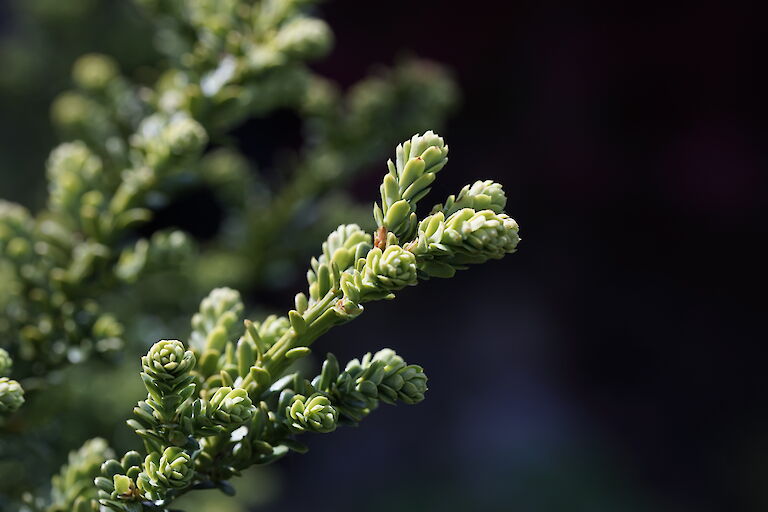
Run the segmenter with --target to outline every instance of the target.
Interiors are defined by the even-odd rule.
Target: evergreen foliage
[[[170,511],[173,501],[193,490],[216,489],[232,495],[230,480],[252,466],[269,464],[292,452],[305,453],[304,433],[330,433],[342,425],[356,425],[381,404],[419,404],[427,390],[427,375],[387,347],[342,366],[329,352],[318,375],[306,379],[295,362],[311,354],[314,342],[329,331],[362,315],[367,302],[395,298],[395,293],[433,277],[451,278],[456,271],[515,252],[519,240],[517,223],[505,214],[506,197],[500,184],[483,180],[467,186],[421,218],[416,208],[448,161],[448,145],[428,127],[441,125],[457,94],[446,72],[434,64],[411,59],[362,81],[345,92],[310,70],[306,63],[327,53],[333,41],[330,29],[315,13],[313,0],[139,0],[156,24],[157,45],[167,62],[152,84],[131,82],[112,58],[94,53],[78,59],[71,74],[75,88],[60,95],[52,106],[52,118],[65,141],[52,151],[47,164],[48,196],[45,208],[35,214],[20,205],[0,199],[0,437],[0,455],[13,462],[0,472],[0,507],[28,512]],[[28,446],[43,439],[59,442],[48,424],[58,409],[44,398],[61,388],[62,405],[85,423],[113,422],[109,413],[90,404],[92,390],[77,394],[74,375],[93,377],[101,366],[131,359],[142,351],[139,379],[144,393],[127,422],[143,446],[118,458],[104,439],[94,437],[73,453],[47,486],[36,477],[52,473]],[[295,153],[288,180],[278,186],[253,169],[226,137],[239,122],[284,108],[294,110],[304,119],[308,143]],[[296,294],[291,311],[248,319],[242,293],[221,284],[236,284],[245,291],[273,285],[266,280],[299,259],[316,229],[331,231],[307,269],[307,290]],[[226,210],[220,235],[203,245],[182,229],[147,230],[157,211],[193,185],[210,188]],[[371,221],[338,207],[340,186],[382,154],[395,137],[420,132],[398,146],[381,184]],[[147,347],[154,321],[143,303],[161,304],[163,313],[190,290],[194,292],[217,285],[201,302],[185,341],[164,338]],[[110,392],[111,401],[131,410],[117,384]],[[165,330],[179,329],[175,316]]]

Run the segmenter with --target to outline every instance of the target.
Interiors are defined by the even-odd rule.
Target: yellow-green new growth
[[[418,237],[409,247],[419,261],[419,268],[428,275],[434,277],[452,277],[456,270],[465,268],[469,264],[479,264],[491,259],[499,259],[506,255],[515,251],[520,240],[518,224],[506,214],[488,210],[476,211],[470,208],[464,208],[454,213],[446,219],[442,211],[429,216],[419,224]]]
[[[346,296],[355,302],[362,302],[394,297],[392,292],[417,284],[417,269],[415,256],[398,245],[390,245],[383,251],[377,247],[370,250],[365,259],[359,259],[356,267],[353,272],[347,272],[341,275],[341,286]]]
[[[502,213],[506,205],[507,199],[501,184],[495,182],[491,180],[479,180],[471,185],[467,185],[459,192],[458,196],[454,195],[449,196],[443,205],[436,205],[433,209],[432,214],[441,211],[446,217],[459,210],[465,208],[470,208],[476,210],[491,210],[496,213]]]
[[[382,363],[383,373],[382,379],[378,386],[378,398],[385,402],[393,404],[398,400],[408,404],[415,404],[423,400],[427,388],[426,384],[427,378],[420,366],[414,365],[407,365],[404,360],[391,349],[383,349],[374,355],[373,361]]]
[[[307,398],[302,395],[295,395],[292,400],[286,411],[286,415],[290,418],[290,426],[297,431],[311,431],[321,433],[325,433],[333,431],[337,427],[338,411],[331,404],[329,398],[320,393],[316,393]]]
[[[330,234],[322,246],[323,252],[319,258],[313,258],[310,263],[311,267],[307,274],[307,278],[309,285],[309,297],[307,306],[315,303],[327,294],[336,284],[334,280],[337,273],[349,270],[360,258],[364,258],[372,247],[372,240],[371,235],[362,230],[356,223],[348,225],[341,225]]]
[[[109,509],[128,512],[140,512],[144,510],[143,506],[138,502],[141,496],[141,492],[138,488],[136,483],[144,467],[144,460],[138,452],[130,451],[124,455],[120,461],[113,459],[108,460],[101,465],[101,476],[95,477],[94,484],[98,491],[98,503]]]
[[[409,140],[396,147],[396,162],[387,161],[389,172],[385,177],[380,187],[381,204],[374,204],[374,216],[378,226],[394,233],[399,240],[409,241],[415,233],[417,225],[416,208],[417,202],[428,194],[437,174],[447,163],[448,148],[443,139],[430,130],[422,135],[415,135]]]
[[[193,461],[189,453],[177,447],[168,447],[163,451],[162,455],[156,452],[149,454],[144,461],[143,472],[139,475],[138,486],[146,498],[153,499],[163,499],[169,490],[183,488],[189,485],[195,474]]]
[[[244,389],[233,389],[229,387],[220,387],[210,400],[209,408],[209,416],[214,423],[220,425],[229,430],[233,430],[241,426],[251,419],[254,412],[254,408],[252,402],[247,393]]]
[[[186,376],[195,365],[195,356],[191,351],[187,351],[182,342],[175,340],[161,340],[153,345],[147,355],[142,357],[142,364],[144,372],[152,378],[160,381],[164,384],[168,381],[172,381],[181,377]]]

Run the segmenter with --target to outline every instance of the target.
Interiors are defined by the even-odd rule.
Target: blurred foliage
[[[0,76],[0,110],[5,118],[14,121],[0,123],[0,189],[2,197],[11,197],[28,206],[40,206],[44,198],[44,176],[41,172],[47,155],[56,138],[51,126],[49,112],[51,99],[70,84],[70,71],[75,60],[84,53],[97,51],[114,56],[123,69],[140,78],[159,58],[152,44],[150,21],[140,15],[132,3],[116,0],[71,0],[64,2],[53,0],[8,0],[0,5],[0,66],[4,71]],[[83,27],[99,27],[99,30],[83,30]]]

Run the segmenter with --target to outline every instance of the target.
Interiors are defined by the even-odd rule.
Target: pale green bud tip
[[[382,385],[390,388],[397,393],[397,398],[403,402],[409,404],[415,404],[422,401],[427,390],[427,378],[421,367],[414,365],[409,365],[390,377],[385,378]]]
[[[430,264],[428,258],[437,258],[433,263],[444,262],[448,264],[459,265],[483,262],[490,258],[497,259],[515,251],[520,240],[518,223],[505,214],[497,214],[491,210],[476,211],[467,207],[451,214],[446,221],[441,211],[424,219],[419,227],[419,235],[417,243],[411,250],[420,258],[426,258],[425,264]],[[441,277],[442,270],[436,268],[437,274],[432,274]]]
[[[161,489],[182,488],[188,486],[194,476],[194,464],[189,454],[178,447],[167,447],[161,456],[156,452],[151,454],[145,459],[144,466],[144,472],[149,479],[149,483],[152,487]]]
[[[9,375],[12,368],[13,361],[8,353],[5,349],[0,348],[0,376],[4,376]]]
[[[384,365],[384,376],[378,390],[380,399],[391,404],[398,400],[408,404],[415,404],[422,401],[427,390],[427,378],[420,366],[414,365],[406,365],[405,361],[391,349],[383,349],[374,355],[373,361],[381,361]]]
[[[500,257],[507,253],[514,251],[519,240],[517,223],[505,214],[497,214],[490,210],[475,212],[466,208],[449,217],[446,223],[449,232],[456,232],[461,234],[467,246],[479,251],[486,253],[491,257]]]
[[[240,388],[234,389],[227,387],[223,387],[218,389],[212,398],[210,403],[211,407],[211,419],[216,423],[226,427],[233,429],[238,427],[251,419],[255,409],[251,400],[246,391]]]
[[[443,168],[447,161],[448,148],[443,139],[433,132],[429,131],[421,135],[415,135],[409,140],[397,146],[395,162],[388,161],[389,173],[385,177],[380,188],[382,203],[374,206],[374,216],[379,226],[384,226],[402,240],[410,240],[415,233],[417,221],[415,215],[416,203],[428,193],[437,173]]]
[[[389,348],[384,348],[375,353],[372,359],[374,361],[380,361],[384,363],[385,372],[388,372],[392,369],[397,370],[405,366],[404,360],[393,350]]]
[[[498,214],[502,213],[506,205],[507,199],[501,184],[495,182],[491,180],[480,181],[480,180],[470,185],[466,185],[460,192],[457,197],[452,195],[447,200],[443,209],[443,213],[449,215],[463,208],[471,208],[478,211],[483,210],[491,210]]]
[[[23,389],[19,383],[6,377],[0,377],[0,414],[8,412],[13,412],[19,409],[24,404],[24,393]]]
[[[113,476],[113,481],[115,492],[119,498],[128,499],[134,497],[136,487],[134,481],[129,477],[125,475],[117,474]]]
[[[319,259],[319,263],[335,263],[342,272],[354,264],[357,259],[364,256],[367,251],[371,248],[371,235],[362,230],[357,224],[350,224],[348,225],[341,225],[328,236],[327,240],[323,244],[323,254]]]
[[[310,431],[324,433],[333,431],[336,427],[338,418],[338,411],[331,404],[330,400],[324,394],[316,393],[307,398],[302,395],[295,395],[292,400],[291,404],[287,407],[286,413],[293,428],[298,431]]]
[[[415,134],[410,140],[402,145],[406,158],[412,158],[420,156],[425,160],[426,167],[428,168],[438,163],[446,157],[449,148],[445,144],[444,139],[434,132],[430,130],[421,135]],[[436,149],[432,150],[433,146]]]
[[[396,245],[390,245],[383,252],[377,248],[370,250],[366,266],[370,266],[383,286],[388,289],[399,289],[417,282],[416,260],[413,254]]]
[[[105,88],[109,83],[118,73],[118,69],[114,60],[107,56],[99,54],[90,54],[80,57],[74,64],[72,72],[75,83],[83,88],[91,90],[100,90]]]
[[[497,213],[501,213],[504,209],[506,205],[507,199],[504,191],[502,185],[491,180],[477,181],[469,188],[468,196],[473,197],[475,202],[472,207],[477,210],[488,209],[492,210]],[[481,202],[486,204],[478,204]]]
[[[190,351],[186,351],[182,342],[177,340],[160,340],[152,346],[147,355],[142,358],[143,367],[145,372],[151,376],[160,379],[172,379],[189,372],[195,366],[195,355]]]

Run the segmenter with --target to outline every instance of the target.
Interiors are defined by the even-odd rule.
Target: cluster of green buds
[[[371,235],[362,230],[357,224],[340,226],[330,234],[322,246],[323,253],[317,258],[313,258],[310,263],[311,267],[307,274],[307,278],[309,286],[309,294],[308,305],[315,304],[325,296],[337,283],[334,282],[334,275],[348,270],[361,258],[365,257],[372,247]]]
[[[388,245],[383,251],[377,247],[370,250],[365,260],[361,260],[354,275],[356,288],[361,292],[360,300],[364,301],[379,298],[392,298],[391,292],[417,284],[417,276],[416,259],[414,255],[398,245]]]
[[[416,404],[423,400],[427,389],[427,377],[419,365],[409,365],[391,349],[382,349],[374,355],[368,353],[360,360],[353,358],[342,372],[334,355],[329,353],[323,365],[321,373],[311,381],[313,385],[330,396],[344,421],[350,423],[357,423],[378,406],[379,401],[392,405],[399,401],[408,404]]]
[[[308,431],[322,433],[332,432],[337,427],[338,413],[328,397],[320,393],[315,393],[308,397],[301,395],[293,395],[290,405],[286,408],[286,415],[290,423],[291,428],[298,432]]]
[[[416,206],[417,202],[429,193],[431,184],[436,180],[436,175],[447,163],[448,147],[442,138],[429,130],[422,135],[414,135],[412,139],[397,146],[395,163],[391,159],[387,162],[389,173],[385,176],[380,188],[381,196],[381,206],[377,202],[374,206],[374,217],[379,227],[394,233],[399,240],[409,241],[416,232],[417,225]]]
[[[164,446],[170,445],[185,444],[187,437],[182,430],[182,418],[196,389],[196,385],[192,373],[196,363],[195,355],[178,340],[160,340],[152,346],[147,354],[142,357],[142,370],[141,377],[148,394],[146,401],[140,401],[134,409],[135,418],[127,422],[144,441],[149,452],[161,451]]]
[[[233,389],[227,386],[218,388],[209,401],[195,401],[195,409],[193,413],[196,430],[200,432],[230,432],[247,423],[253,416],[255,409],[247,391],[241,388]]]
[[[392,404],[399,400],[406,404],[413,405],[422,401],[427,388],[426,383],[428,379],[419,365],[408,365],[393,349],[382,349],[375,354],[369,364],[367,355],[363,358],[363,362],[359,366],[364,372],[373,365],[380,365],[382,369],[381,380],[377,385],[378,398],[385,403]],[[346,371],[350,372],[349,364]],[[372,378],[368,380],[375,382]]]
[[[136,482],[141,478],[144,462],[143,458],[137,451],[128,451],[120,460],[110,459],[101,465],[100,474],[94,480],[97,490],[98,503],[104,507],[119,512],[144,512],[144,508],[141,504],[142,496]]]
[[[161,340],[152,346],[147,355],[142,357],[142,367],[145,374],[166,389],[173,389],[181,379],[185,379],[196,363],[195,356],[191,351],[187,351],[182,343],[177,340]]]
[[[216,374],[231,385],[216,386],[210,378],[204,383],[196,365],[196,355],[177,340],[161,340],[154,344],[142,359],[142,377],[148,396],[134,409],[135,417],[127,422],[144,441],[148,453],[137,476],[114,470],[111,488],[103,481],[105,491],[123,507],[114,510],[126,510],[125,501],[132,503],[142,499],[153,501],[171,499],[180,492],[186,492],[194,479],[204,483],[222,470],[207,464],[220,463],[223,458],[214,451],[225,449],[232,451],[231,433],[251,423],[258,412],[245,388],[232,386],[232,376],[226,369],[226,358],[214,361],[214,366],[219,365]],[[193,324],[197,329],[216,328],[229,323],[225,321],[206,324],[205,313],[211,316],[215,313],[227,318],[232,309],[240,310],[239,295],[233,295],[233,290],[216,290],[203,301],[200,314],[196,315]],[[255,355],[242,348],[249,341],[241,339],[234,356],[249,360],[242,373],[248,375],[255,360]],[[235,363],[235,375],[242,381]]]
[[[478,180],[474,184],[464,186],[458,195],[452,195],[448,197],[444,204],[436,205],[431,213],[436,213],[440,210],[447,217],[461,209],[465,208],[469,208],[477,211],[482,210],[490,210],[497,214],[503,212],[507,201],[506,195],[501,184],[490,180]]]
[[[195,475],[193,460],[188,452],[178,447],[167,447],[162,453],[154,452],[148,455],[144,461],[143,470],[139,476],[137,484],[139,489],[145,497],[151,500],[159,500],[165,498],[169,491],[188,487]],[[122,479],[121,485],[118,490],[130,490],[130,483]]]
[[[505,255],[515,251],[520,240],[518,223],[505,214],[487,210],[476,211],[470,208],[463,208],[446,219],[442,211],[429,216],[420,223],[417,240],[408,247],[419,259],[419,268],[428,275],[434,277],[451,277],[457,269],[463,269],[469,264],[479,264],[491,259],[500,259]]]
[[[299,109],[308,119],[307,128],[312,134],[312,144],[304,149],[291,183],[279,192],[271,202],[250,201],[260,214],[251,216],[258,221],[250,226],[250,242],[246,248],[245,259],[254,273],[265,278],[270,275],[270,269],[284,265],[284,261],[275,259],[268,249],[282,243],[286,231],[278,226],[295,226],[305,210],[308,198],[322,197],[337,184],[346,182],[361,169],[368,168],[389,151],[390,145],[405,133],[412,133],[443,124],[446,114],[457,99],[456,89],[445,70],[431,62],[407,59],[390,68],[378,68],[376,73],[352,86],[345,95],[332,83],[318,76],[311,76]],[[351,213],[339,207],[338,192],[316,205],[319,217],[327,219],[325,225],[331,227],[348,221]],[[299,258],[299,244],[295,244],[289,255]],[[300,237],[298,243],[310,237]]]
[[[0,377],[0,415],[15,412],[24,404],[24,391],[22,387],[17,381],[4,377]]]

